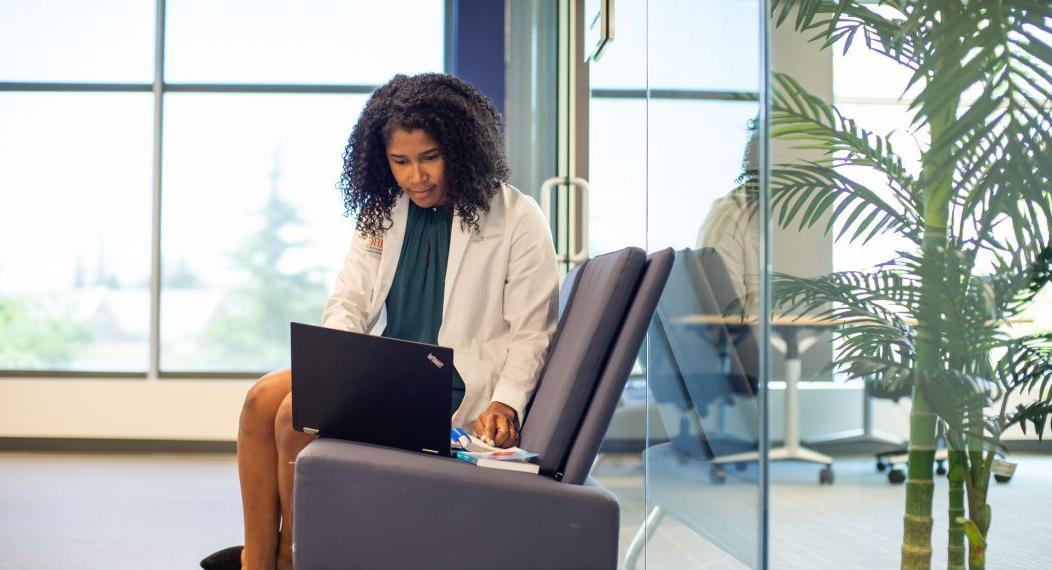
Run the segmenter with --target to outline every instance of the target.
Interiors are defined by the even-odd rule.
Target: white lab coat
[[[453,348],[455,365],[465,384],[465,396],[451,423],[468,428],[493,399],[516,409],[520,421],[539,376],[556,327],[559,279],[554,249],[547,221],[535,201],[509,185],[503,185],[493,198],[488,212],[480,214],[478,232],[461,227],[461,218],[454,213],[445,281],[443,317],[437,344]],[[356,332],[370,332],[381,314],[397,268],[404,237],[409,200],[403,192],[391,212],[392,227],[378,235],[362,238],[356,231],[333,293],[324,307],[322,326]]]

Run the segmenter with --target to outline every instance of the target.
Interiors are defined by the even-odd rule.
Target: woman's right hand
[[[499,401],[493,401],[483,413],[476,420],[474,426],[475,435],[489,444],[504,448],[516,446],[520,440],[517,428],[517,413],[513,408]]]

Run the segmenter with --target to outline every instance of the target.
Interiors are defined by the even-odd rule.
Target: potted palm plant
[[[811,95],[790,77],[775,74],[770,136],[823,152],[822,160],[773,165],[770,178],[772,213],[781,226],[822,226],[838,240],[865,242],[897,236],[909,244],[886,262],[864,272],[837,272],[816,278],[772,277],[772,301],[782,311],[831,317],[842,323],[835,366],[849,376],[893,387],[908,385],[912,391],[901,568],[930,568],[933,476],[937,421],[944,423],[950,455],[949,568],[984,568],[991,511],[986,497],[1002,434],[1015,424],[1042,434],[1052,412],[1052,336],[1044,332],[1016,338],[1005,332],[1005,324],[1019,315],[1050,279],[1052,210],[1052,4],[1042,0],[919,0],[772,0],[775,25],[793,25],[823,49],[863,45],[909,69],[911,78],[901,88],[918,90],[910,108],[914,134],[924,138],[918,173],[907,170],[886,136],[868,131],[831,105]],[[861,169],[879,173],[885,185],[872,188],[847,173]]]

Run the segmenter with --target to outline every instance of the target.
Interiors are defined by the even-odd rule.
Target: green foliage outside
[[[888,261],[865,272],[838,272],[812,279],[778,275],[772,278],[772,299],[778,310],[827,317],[843,323],[837,332],[842,348],[834,365],[847,374],[889,387],[911,387],[910,443],[901,568],[931,568],[933,462],[937,422],[946,428],[950,456],[947,555],[949,569],[985,569],[992,513],[987,499],[995,456],[1005,430],[1015,425],[1043,434],[1052,416],[1052,332],[1013,338],[1003,328],[1022,313],[1052,276],[1052,3],[1030,0],[885,0],[877,2],[818,0],[774,0],[772,7],[777,25],[790,23],[827,50],[840,42],[865,46],[909,69],[910,84],[921,88],[910,108],[915,135],[926,129],[919,173],[908,173],[886,137],[868,131],[785,76],[776,74],[771,135],[825,153],[822,160],[773,165],[770,182],[772,212],[782,226],[810,227],[821,224],[839,240],[866,242],[894,235],[913,244]],[[843,166],[879,173],[889,191],[871,189],[846,175]],[[965,93],[977,93],[973,101],[964,101]],[[1042,516],[1037,513],[1010,513],[1015,516]],[[1008,407],[1009,396],[1022,403]]]
[[[0,298],[0,368],[11,370],[52,370],[68,368],[79,351],[92,342],[92,336],[88,327],[81,323],[73,322],[69,315],[49,313],[39,303],[26,299],[8,296]]]
[[[289,366],[289,321],[313,323],[319,321],[327,289],[316,276],[316,270],[284,272],[281,265],[304,243],[290,241],[284,235],[289,228],[302,224],[293,204],[281,198],[276,190],[271,192],[261,211],[261,227],[244,241],[230,256],[242,276],[240,283],[228,291],[220,305],[219,313],[212,319],[202,335],[212,361],[227,369],[256,371]]]

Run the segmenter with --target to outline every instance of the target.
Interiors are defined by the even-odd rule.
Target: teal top
[[[387,323],[382,336],[436,345],[442,321],[445,280],[453,215],[451,206],[441,206],[433,208],[421,208],[410,201],[402,249],[390,290],[386,299]],[[465,387],[462,379],[454,367],[453,374],[452,413],[458,408],[464,396]]]

